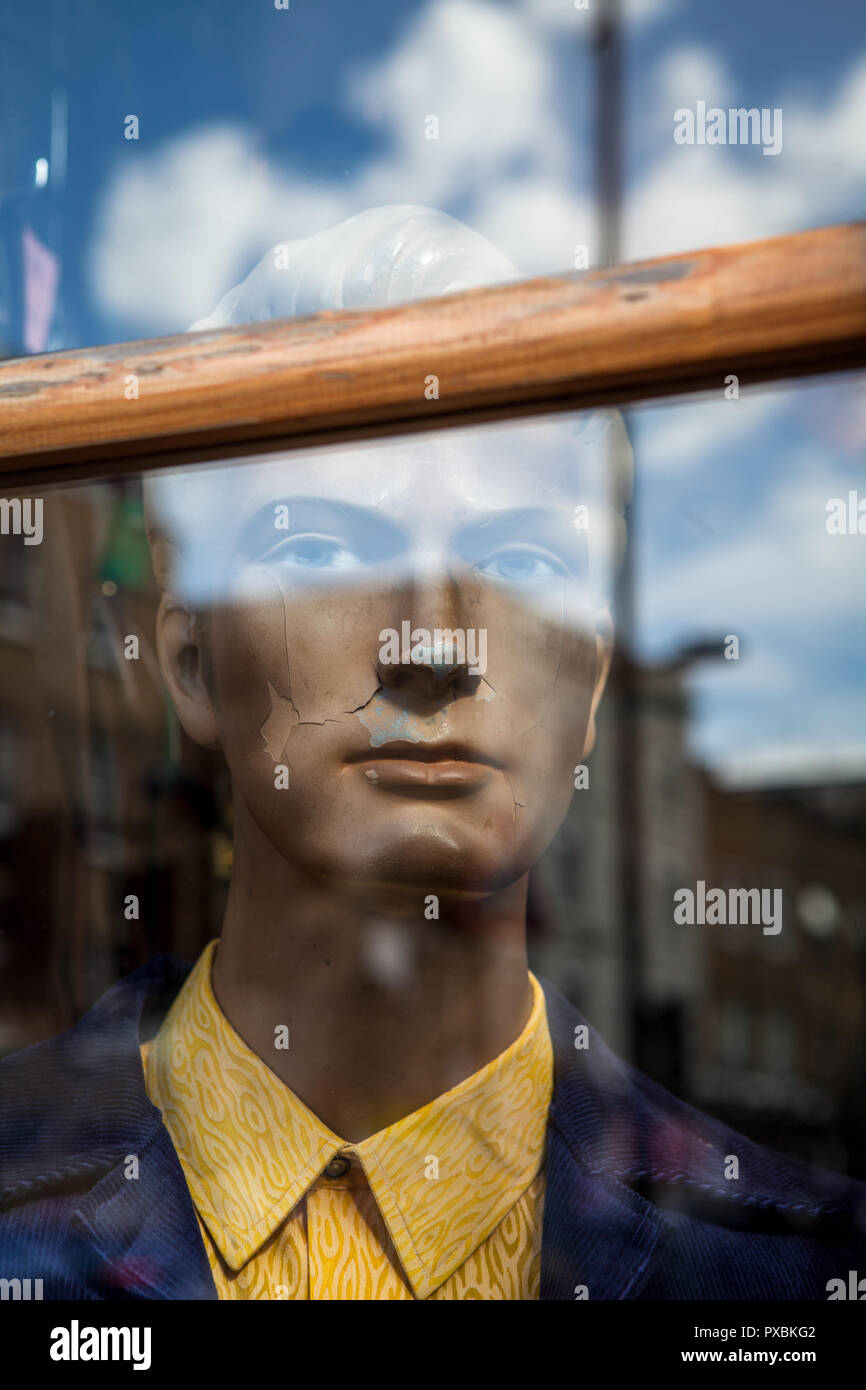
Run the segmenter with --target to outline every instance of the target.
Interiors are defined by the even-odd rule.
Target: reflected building
[[[863,848],[866,829],[866,782],[797,784],[731,789],[707,786],[708,861],[717,885],[782,887],[783,928],[775,937],[748,925],[712,929],[708,954],[708,1007],[701,1031],[696,1100],[764,1142],[767,1136],[813,1164],[863,1172],[866,1165],[862,1129],[862,1084],[866,1022],[866,887],[863,875]]]
[[[589,788],[576,792],[567,821],[542,863],[546,912],[533,948],[534,968],[560,985],[614,1049],[681,1094],[691,1089],[694,1024],[706,991],[706,940],[696,933],[687,935],[673,920],[673,892],[700,876],[705,843],[703,774],[688,754],[689,707],[682,662],[651,667],[636,665],[620,655],[614,663],[609,691],[599,710],[597,744],[589,761]],[[635,762],[621,757],[623,718],[635,719],[628,742]],[[625,889],[629,879],[638,887],[631,896]]]
[[[637,766],[624,788],[616,750],[621,730],[616,696],[602,705],[597,746],[590,762],[590,788],[578,793],[559,836],[539,867],[531,963],[569,995],[611,1046],[672,1091],[758,1140],[820,1166],[866,1174],[863,1081],[866,1052],[866,888],[863,876],[863,846],[866,839],[866,780],[731,789],[716,782],[689,753],[688,660],[662,666],[634,668],[627,673],[635,697]],[[708,888],[782,888],[782,930],[766,935],[760,925],[682,925],[674,922],[674,893],[703,879]],[[630,845],[620,837],[622,794],[637,797],[636,835]],[[639,920],[624,920],[623,878],[637,872]]]
[[[194,958],[220,916],[227,874],[215,798],[224,790],[216,760],[179,740],[156,663],[153,632],[158,599],[134,486],[102,485],[56,492],[44,509],[45,533],[42,545],[25,548],[21,536],[3,536],[0,552],[0,1053],[16,1050],[67,1027],[118,978],[160,950]]]

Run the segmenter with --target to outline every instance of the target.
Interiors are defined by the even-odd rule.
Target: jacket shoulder
[[[131,1138],[152,1124],[153,1111],[144,1088],[139,1049],[140,1032],[149,1017],[164,1013],[192,966],[168,955],[159,955],[111,987],[72,1028],[8,1056],[0,1064],[0,1206],[90,1174],[91,1180],[116,1162]]]
[[[612,1052],[597,1032],[559,992],[544,981],[555,1061],[554,1101],[550,1113],[574,1156],[592,1172],[633,1190],[659,1208],[733,1229],[794,1234],[843,1233],[866,1240],[866,1183],[815,1167],[756,1143],[718,1119],[685,1102]],[[582,1045],[575,1046],[578,1028]]]

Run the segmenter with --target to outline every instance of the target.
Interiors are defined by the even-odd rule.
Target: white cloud
[[[731,78],[719,59],[703,44],[694,43],[680,46],[665,53],[660,60],[653,75],[652,88],[657,108],[667,116],[669,111],[672,125],[673,111],[678,106],[692,105],[700,98],[712,105],[727,105],[731,92]]]
[[[735,94],[732,79],[709,48],[702,45],[686,45],[664,56],[651,83],[651,110],[645,114],[652,125],[655,158],[626,199],[624,239],[627,259],[638,259],[773,236],[852,215],[860,207],[866,160],[866,58],[858,59],[831,101],[818,105],[782,96],[772,102],[782,110],[782,146],[780,154],[767,158],[754,149],[737,146],[678,146],[673,141],[674,111],[703,99],[710,106],[754,105],[758,99],[743,91]]]
[[[823,784],[837,782],[861,782],[866,776],[866,741],[839,743],[838,738],[823,736],[782,743],[765,743],[746,752],[741,751],[714,759],[719,780],[727,787],[739,787],[802,784]]]
[[[135,160],[121,162],[102,205],[89,260],[94,295],[104,312],[135,324],[137,333],[178,331],[206,313],[267,249],[278,241],[307,236],[362,209],[388,203],[418,203],[447,209],[459,202],[476,205],[480,219],[466,217],[533,268],[570,266],[575,243],[588,240],[586,204],[573,196],[568,176],[572,137],[554,110],[556,47],[523,15],[480,0],[434,0],[418,13],[383,58],[357,71],[347,90],[350,111],[358,120],[381,131],[385,146],[349,180],[318,181],[273,169],[257,156],[251,133],[226,124],[185,133],[148,156],[137,150]],[[431,114],[439,120],[439,140],[425,139],[425,120]]]
[[[471,221],[475,228],[508,254],[525,276],[574,269],[576,247],[583,245],[588,247],[590,265],[597,263],[597,222],[592,200],[574,193],[564,182],[548,174],[494,181],[479,191]]]
[[[862,614],[862,597],[866,589],[866,547],[856,545],[859,537],[829,535],[826,528],[828,498],[847,496],[851,476],[825,462],[819,470],[812,456],[801,460],[791,459],[789,475],[770,495],[764,507],[753,513],[749,510],[748,492],[733,473],[730,486],[743,497],[742,521],[698,551],[676,557],[668,566],[647,576],[640,595],[642,614],[649,628],[693,630],[696,614],[707,631],[752,632],[779,624],[834,624]],[[795,651],[803,655],[797,642],[805,639],[805,625],[799,639],[794,635]]]
[[[718,659],[714,666],[704,662],[696,666],[690,683],[695,691],[721,691],[726,701],[731,702],[735,693],[737,700],[756,697],[777,697],[791,694],[798,684],[801,672],[796,653],[770,648],[747,649],[744,657],[736,663],[725,661],[720,644]]]
[[[438,143],[448,152],[448,177],[451,182],[482,172],[487,176],[514,156],[529,155],[543,166],[560,163],[566,144],[565,135],[550,105],[554,77],[551,49],[522,18],[482,0],[439,0],[420,11],[403,37],[388,54],[356,77],[350,88],[350,105],[370,126],[378,126],[400,152],[404,164],[410,167],[428,159],[430,145]],[[438,117],[439,141],[425,139],[425,119],[429,114]]]
[[[139,334],[181,331],[194,319],[206,313],[273,240],[275,227],[285,236],[304,235],[338,220],[343,213],[343,198],[330,186],[280,175],[258,156],[250,133],[230,124],[191,131],[119,168],[100,211],[96,235],[88,256],[92,289],[103,310],[119,318],[135,320]]]
[[[768,427],[790,408],[790,398],[786,392],[763,389],[758,392],[744,394],[737,400],[723,399],[721,377],[718,397],[682,401],[672,405],[643,407],[637,420],[635,456],[637,468],[657,474],[665,474],[697,468],[710,457],[725,462],[739,445],[757,438],[758,431]]]
[[[866,55],[855,63],[831,104],[825,107],[807,104],[790,104],[784,108],[785,148],[808,169],[813,179],[840,181],[846,185],[859,187],[862,195],[862,182],[866,169]]]
[[[674,147],[631,194],[626,205],[624,236],[626,259],[640,259],[695,250],[702,247],[747,241],[796,229],[809,223],[809,182],[785,175],[776,177],[764,168],[737,168],[732,156],[719,147]]]

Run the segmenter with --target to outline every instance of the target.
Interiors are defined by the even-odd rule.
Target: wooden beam
[[[723,391],[724,377],[734,372],[743,386],[756,382],[866,366],[866,223],[860,222],[588,273],[567,273],[379,310],[338,312],[13,360],[0,364],[0,473],[11,480],[123,473],[161,464],[387,433],[556,410],[572,410],[699,390]],[[437,377],[439,399],[428,399],[427,383]]]

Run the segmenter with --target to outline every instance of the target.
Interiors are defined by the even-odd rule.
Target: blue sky
[[[293,0],[289,10],[217,0],[125,6],[72,0],[44,9],[0,5],[3,29],[11,35],[17,120],[3,133],[21,180],[49,146],[50,52],[66,65],[70,118],[67,180],[30,199],[33,226],[63,256],[63,300],[52,346],[65,347],[180,331],[204,314],[278,241],[308,235],[379,202],[415,202],[442,208],[483,232],[527,273],[569,268],[581,243],[599,260],[592,183],[592,76],[588,40],[594,17],[565,0]],[[629,416],[635,446],[639,646],[646,657],[663,657],[694,636],[741,634],[741,662],[706,664],[695,675],[694,748],[723,774],[758,777],[866,773],[863,695],[866,660],[866,537],[827,537],[824,504],[849,486],[865,497],[866,392],[861,378],[763,391],[731,403],[717,398],[636,409]],[[864,215],[866,187],[866,9],[861,0],[830,0],[818,8],[801,0],[624,0],[626,49],[624,256],[631,259],[778,234]],[[712,105],[782,108],[784,146],[775,158],[754,147],[686,147],[673,142],[674,110],[702,100]],[[123,118],[133,112],[140,118],[140,140],[123,140]],[[424,121],[431,112],[440,120],[440,140],[424,140]]]

